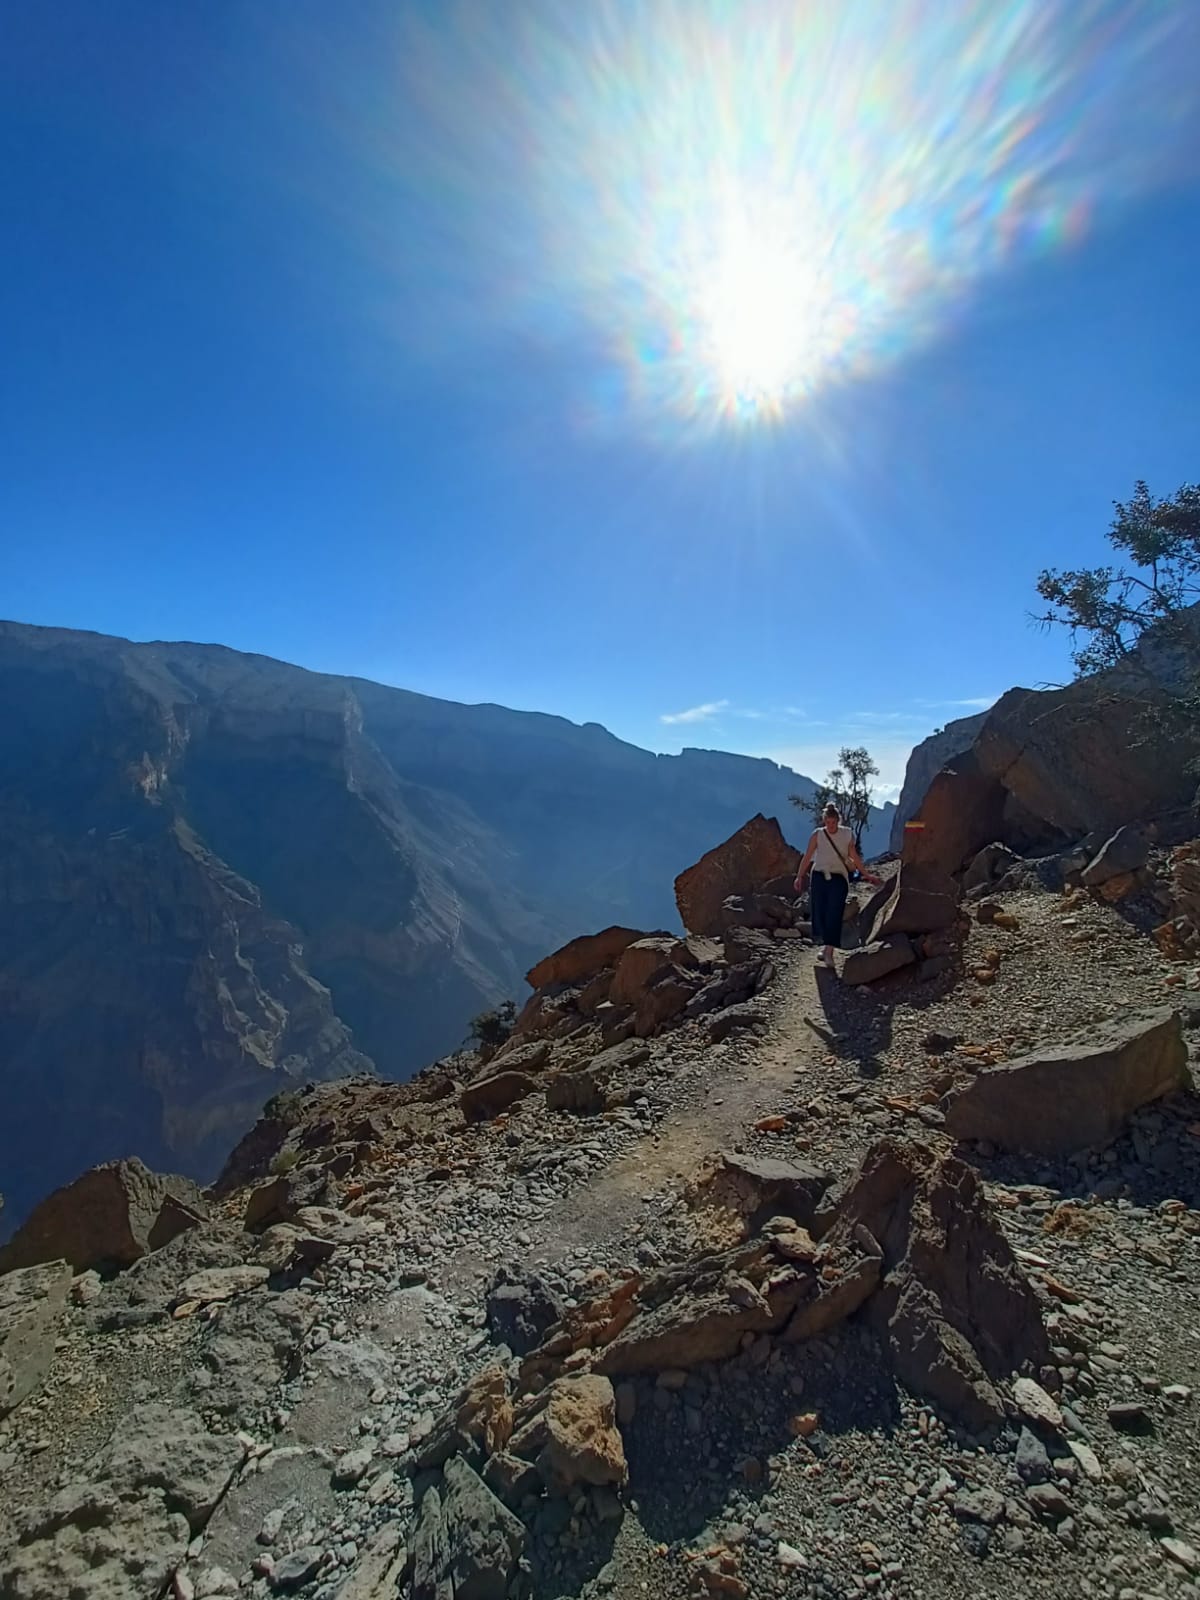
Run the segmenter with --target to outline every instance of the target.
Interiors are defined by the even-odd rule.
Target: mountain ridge
[[[5,1086],[21,1083],[20,1108],[0,1135],[0,1189],[8,1194],[10,1224],[32,1200],[87,1165],[128,1154],[202,1178],[280,1084],[369,1069],[400,1079],[458,1044],[471,1016],[520,991],[524,972],[540,956],[588,926],[674,927],[673,876],[758,811],[779,812],[785,829],[806,830],[787,798],[810,782],[767,760],[692,750],[675,757],[646,752],[593,725],[490,705],[473,707],[205,644],[149,642],[0,622],[0,686],[13,711],[0,734],[0,1056]]]

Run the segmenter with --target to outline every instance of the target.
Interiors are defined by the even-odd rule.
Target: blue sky
[[[1005,689],[1068,676],[1066,644],[1028,626],[1038,568],[1101,559],[1111,503],[1143,476],[1162,494],[1199,477],[1200,130],[1191,94],[1200,12],[1191,2],[850,0],[835,8],[772,0],[543,0],[163,5],[154,0],[19,0],[7,9],[0,63],[0,156],[5,246],[0,255],[0,615],[133,636],[209,640],[450,697],[554,711],[662,750],[694,744],[772,755],[820,776],[840,743],[866,741],[895,785],[914,739]]]

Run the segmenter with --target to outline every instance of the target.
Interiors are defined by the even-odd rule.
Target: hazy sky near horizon
[[[841,743],[868,743],[894,787],[912,742],[1008,688],[1069,677],[1066,642],[1029,626],[1039,568],[1102,561],[1111,507],[1142,476],[1161,494],[1200,477],[1200,121],[1193,91],[1200,7],[1186,0],[531,0],[211,0],[199,7],[130,0],[13,0],[0,46],[0,540],[0,615],[145,638],[210,640],[448,697],[556,712],[663,751],[691,744],[772,756],[820,777]]]

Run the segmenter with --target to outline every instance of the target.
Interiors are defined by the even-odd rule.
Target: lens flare
[[[390,173],[422,207],[426,256],[404,241],[425,272],[424,286],[446,285],[446,317],[427,326],[509,330],[570,355],[586,389],[623,417],[677,435],[722,424],[777,419],[811,404],[824,388],[877,373],[944,332],[996,274],[1072,244],[1160,186],[1195,176],[1200,142],[1190,77],[1200,46],[1200,7],[1180,0],[607,0],[447,4],[422,26],[409,19],[401,49],[406,133],[388,153]]]

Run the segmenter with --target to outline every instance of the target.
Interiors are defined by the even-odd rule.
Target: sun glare
[[[711,284],[700,295],[702,336],[709,346],[707,361],[720,408],[729,414],[754,416],[781,412],[788,398],[804,386],[806,373],[815,360],[819,329],[815,274],[796,251],[745,226],[731,233],[714,265]]]
[[[587,350],[579,413],[601,427],[633,417],[670,439],[804,411],[833,386],[869,378],[950,330],[989,280],[1040,257],[1064,250],[1160,187],[1195,173],[1200,145],[1192,81],[1200,8],[1171,0],[1135,5],[1126,0],[753,0],[595,0],[576,6],[533,0],[513,9],[445,0],[459,27],[419,29],[405,47],[407,81],[448,137],[417,174],[423,196],[443,197],[447,218],[469,197],[470,232],[437,261],[450,295],[461,282],[456,263],[477,258],[487,265],[477,293],[454,302],[551,344]]]

